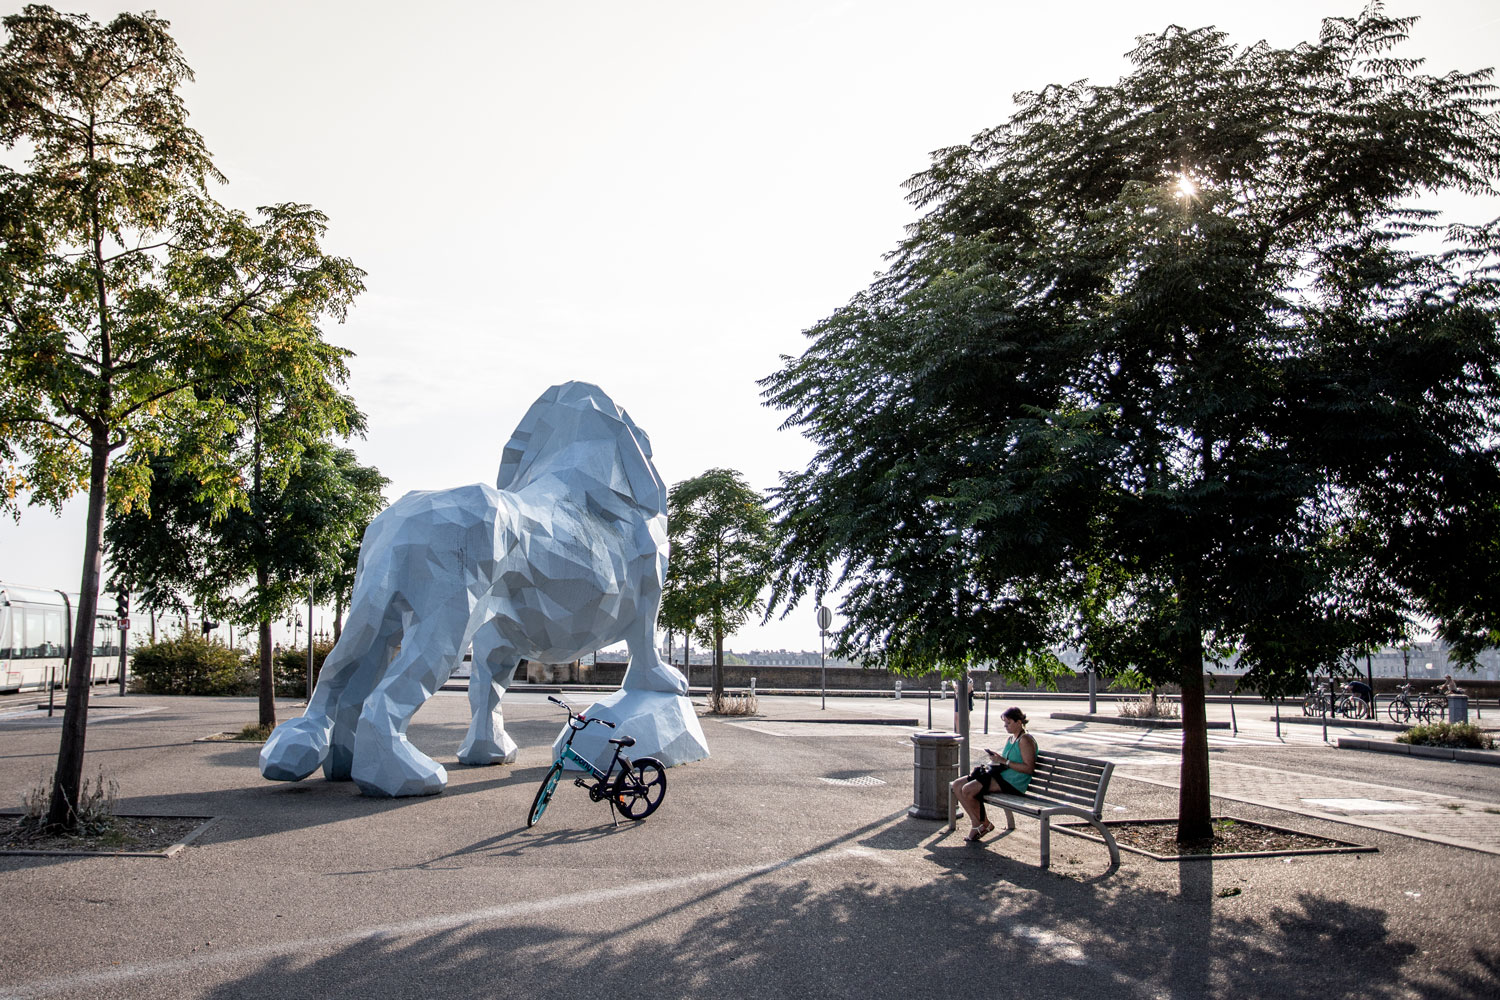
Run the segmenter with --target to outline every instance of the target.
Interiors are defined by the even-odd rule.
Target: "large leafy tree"
[[[1138,669],[1149,682],[1181,685],[1185,725],[1178,838],[1209,833],[1209,781],[1202,670],[1205,657],[1235,648],[1261,692],[1285,691],[1352,652],[1399,634],[1410,614],[1432,613],[1476,635],[1494,623],[1494,566],[1462,558],[1477,575],[1467,591],[1439,575],[1494,523],[1500,359],[1494,226],[1443,228],[1420,198],[1438,190],[1493,194],[1500,156],[1489,71],[1434,76],[1394,52],[1412,23],[1371,6],[1355,18],[1325,20],[1319,39],[1293,48],[1235,47],[1216,29],[1173,29],[1139,39],[1130,73],[1110,87],[1078,83],[1021,95],[1011,120],[935,157],[908,185],[921,216],[872,287],[808,331],[810,347],[764,382],[767,400],[819,446],[810,468],[784,478],[773,499],[782,532],[773,604],[847,584],[841,650],[914,667],[970,654],[1045,671],[1047,647],[1073,641],[1105,672]]]
[[[275,726],[270,623],[307,598],[310,587],[326,598],[334,593],[348,551],[357,551],[362,531],[384,505],[383,488],[389,481],[374,468],[360,465],[353,451],[315,440],[303,446],[297,460],[274,477],[266,470],[247,470],[255,483],[245,505],[220,513],[200,494],[196,480],[173,469],[169,460],[159,459],[154,472],[150,505],[112,513],[104,533],[117,580],[140,593],[142,605],[161,610],[199,607],[206,613],[259,629],[261,668],[260,725]],[[252,443],[223,445],[252,462],[264,452]],[[255,422],[245,426],[247,440],[256,437]]]
[[[668,528],[672,554],[665,589],[664,607],[678,626],[689,629],[714,649],[711,701],[717,706],[723,694],[723,641],[763,607],[760,595],[769,577],[769,557],[773,547],[769,513],[762,495],[750,487],[737,471],[726,469],[713,469],[675,485],[668,494]]]
[[[15,511],[22,498],[54,507],[78,489],[88,493],[84,556],[67,708],[48,823],[71,826],[82,773],[89,677],[106,495],[126,504],[149,496],[151,456],[170,453],[178,469],[196,476],[203,495],[222,511],[245,501],[246,485],[211,443],[248,416],[238,401],[221,393],[251,361],[295,378],[300,371],[322,368],[339,381],[317,324],[321,316],[340,316],[361,287],[362,271],[319,248],[327,220],[307,205],[286,204],[262,208],[255,217],[226,208],[210,196],[209,183],[221,180],[198,133],[190,127],[177,89],[192,76],[164,21],[150,15],[122,14],[106,25],[34,4],[4,19],[7,37],[0,55],[0,142],[24,156],[24,170],[0,165],[0,504]]]

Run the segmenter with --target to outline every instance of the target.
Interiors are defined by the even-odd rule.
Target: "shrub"
[[[228,647],[219,639],[210,640],[190,633],[137,647],[134,651],[129,665],[133,675],[133,690],[150,694],[181,695],[236,695],[253,694],[257,688],[254,670],[242,653]]]
[[[1436,722],[1418,725],[1397,736],[1395,741],[1412,745],[1472,749],[1495,749],[1496,741],[1477,726],[1471,723]]]
[[[1144,718],[1175,719],[1179,717],[1179,708],[1176,702],[1160,698],[1153,692],[1148,696],[1144,696],[1136,700],[1122,703],[1118,706],[1118,714],[1123,717]]]
[[[109,832],[115,823],[114,813],[118,794],[118,783],[106,779],[101,769],[93,786],[85,779],[81,784],[77,806],[74,812],[77,822],[72,833],[77,836],[98,836]],[[52,781],[39,780],[37,785],[23,795],[23,813],[19,824],[23,833],[37,836],[46,832],[46,819],[50,806],[52,791]]]
[[[275,681],[275,692],[278,697],[301,698],[307,696],[307,647],[280,650],[273,658],[273,666]],[[313,645],[314,668],[313,681],[315,687],[324,661],[335,644],[330,641],[315,641]]]
[[[717,715],[742,716],[758,714],[758,698],[752,691],[745,691],[738,694],[726,691],[717,700],[710,693],[709,704],[709,713]]]

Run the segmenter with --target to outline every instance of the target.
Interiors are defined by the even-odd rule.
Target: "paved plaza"
[[[1321,727],[1285,726],[1279,739],[1263,705],[1237,705],[1238,730],[1211,734],[1215,811],[1375,847],[1379,853],[1163,863],[1129,853],[1114,871],[1103,846],[1076,837],[1053,837],[1053,870],[1038,870],[1037,824],[1021,817],[1016,832],[974,847],[935,822],[910,818],[913,755],[905,718],[927,725],[924,700],[763,697],[756,718],[703,720],[713,757],[671,770],[665,804],[646,822],[612,827],[607,809],[566,783],[537,828],[523,820],[562,717],[539,693],[519,689],[506,697],[506,720],[522,751],[515,766],[467,769],[452,759],[468,720],[463,692],[440,693],[411,724],[410,739],[449,767],[450,787],[439,797],[398,800],[364,798],[351,783],[266,783],[255,770],[257,746],[195,741],[254,721],[254,700],[99,696],[90,717],[88,775],[101,768],[121,786],[120,812],[215,816],[201,837],[173,859],[0,856],[0,890],[10,936],[0,961],[0,997],[557,997],[584,994],[661,997],[1304,997],[1477,998],[1500,994],[1500,767],[1339,750],[1323,743]],[[1113,819],[1175,815],[1177,733],[1048,718],[1071,704],[1023,701],[1041,746],[1116,760],[1108,801]],[[0,805],[13,806],[54,764],[60,721],[15,700],[0,704]],[[938,727],[951,720],[951,701],[933,706]]]

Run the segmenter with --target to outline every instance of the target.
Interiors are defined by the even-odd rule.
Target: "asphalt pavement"
[[[468,720],[464,694],[443,692],[422,709],[408,731],[413,742],[448,766],[450,786],[441,796],[399,800],[364,798],[351,783],[266,783],[256,771],[257,745],[195,741],[254,721],[254,700],[98,696],[90,715],[87,767],[120,783],[120,813],[214,816],[205,833],[174,858],[0,856],[0,895],[9,933],[0,955],[0,997],[559,997],[583,994],[660,997],[1290,997],[1465,998],[1500,996],[1500,767],[1342,751],[1324,744],[1319,727],[1274,727],[1264,707],[1237,705],[1237,729],[1210,736],[1216,812],[1376,847],[1379,853],[1164,863],[1128,853],[1114,870],[1103,846],[1075,837],[1053,837],[1053,869],[1039,870],[1035,822],[976,847],[934,821],[913,819],[911,719],[927,728],[924,699],[762,697],[757,717],[702,719],[713,756],[669,771],[667,799],[649,820],[612,826],[608,809],[567,784],[536,828],[524,819],[562,719],[540,694],[517,689],[505,699],[506,726],[522,748],[516,765],[467,769],[453,759]],[[1041,745],[1115,759],[1110,818],[1174,816],[1178,733],[1050,719],[1046,701],[1024,702]],[[47,778],[55,759],[60,721],[10,698],[0,702],[0,805],[17,806],[26,789]],[[946,729],[952,702],[935,704],[934,725]],[[997,741],[1002,695],[991,706]],[[982,705],[974,742],[984,745]]]

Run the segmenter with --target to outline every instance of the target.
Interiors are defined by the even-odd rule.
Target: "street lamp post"
[[[817,621],[820,633],[820,665],[822,688],[822,709],[826,711],[826,635],[832,620],[832,612],[824,606],[820,606],[817,611]]]
[[[314,647],[313,636],[314,610],[314,599],[315,587],[310,583],[309,588],[309,611],[307,623],[309,634],[309,642],[306,660],[307,684],[307,700],[311,703],[314,681]]]

